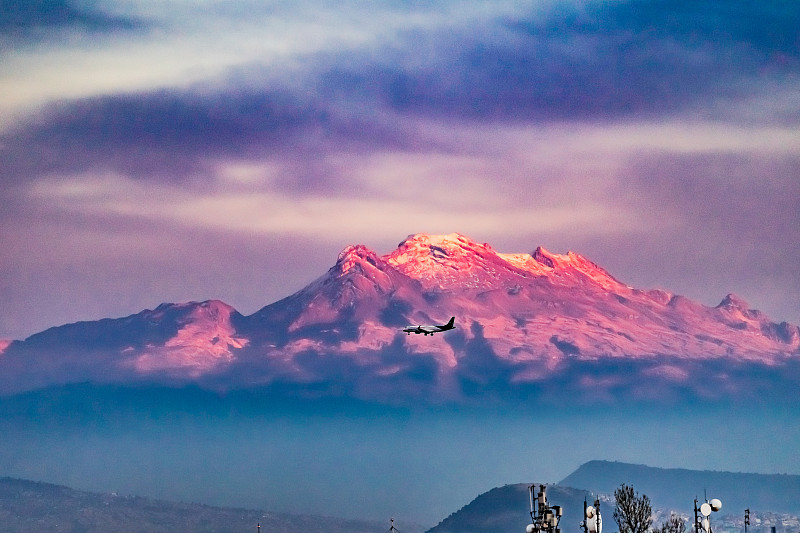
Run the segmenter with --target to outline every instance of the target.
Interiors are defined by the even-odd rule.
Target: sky
[[[323,274],[347,245],[362,243],[385,255],[409,234],[459,232],[504,252],[530,252],[540,245],[558,254],[573,250],[598,263],[623,282],[639,288],[663,288],[713,306],[732,291],[777,321],[800,323],[800,6],[797,2],[653,0],[623,1],[342,1],[335,4],[320,1],[108,0],[0,1],[0,338],[20,339],[57,324],[129,315],[165,302],[220,299],[247,314],[292,293]]]

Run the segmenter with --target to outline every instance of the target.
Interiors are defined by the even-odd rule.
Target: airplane
[[[448,323],[443,325],[427,325],[409,326],[401,330],[409,335],[412,333],[417,334],[432,335],[435,333],[455,329],[454,323],[455,317],[451,317]]]

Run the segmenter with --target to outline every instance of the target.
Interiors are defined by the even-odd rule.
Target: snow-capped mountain
[[[441,235],[411,235],[384,257],[361,245],[346,247],[328,272],[298,292],[247,317],[220,301],[167,304],[125,318],[76,323],[50,329],[0,348],[0,391],[8,393],[79,381],[114,383],[193,383],[216,388],[278,387],[318,394],[350,395],[370,399],[408,398],[454,399],[481,394],[522,396],[556,391],[593,399],[635,398],[662,399],[685,393],[722,398],[741,394],[779,394],[796,386],[800,353],[800,328],[786,323],[775,323],[734,295],[727,295],[717,307],[708,307],[663,290],[642,291],[628,286],[588,259],[574,253],[554,254],[540,247],[530,254],[503,254],[459,234]],[[407,325],[443,323],[455,315],[456,330],[431,336],[407,335],[400,330]]]

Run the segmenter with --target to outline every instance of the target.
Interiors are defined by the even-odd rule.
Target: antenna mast
[[[584,533],[602,533],[602,519],[600,511],[600,501],[598,496],[594,501],[594,505],[589,505],[585,498],[584,503],[584,520],[579,524]]]
[[[561,506],[550,506],[547,501],[546,492],[546,485],[540,485],[540,489],[534,499],[534,493],[536,484],[529,486],[531,508],[530,513],[532,523],[527,526],[526,533],[562,533],[558,525],[562,514],[562,510]]]

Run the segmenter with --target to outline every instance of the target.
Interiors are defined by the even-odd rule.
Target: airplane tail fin
[[[454,323],[455,317],[451,317],[451,318],[448,322],[448,323],[443,326],[442,329],[454,329]]]

